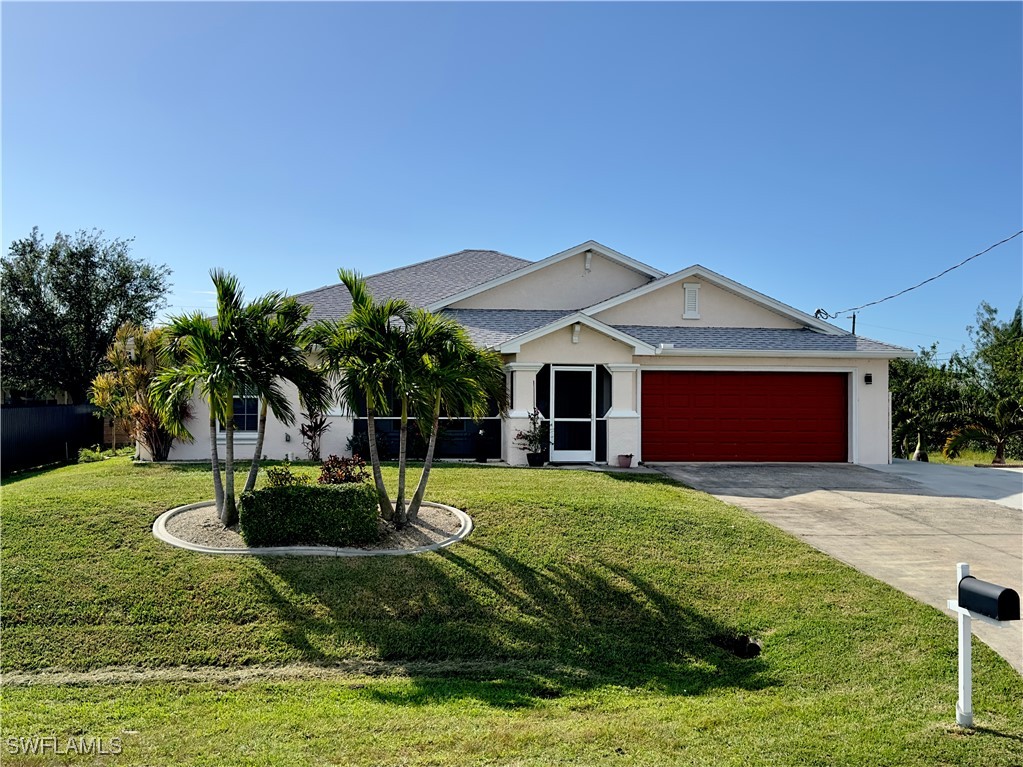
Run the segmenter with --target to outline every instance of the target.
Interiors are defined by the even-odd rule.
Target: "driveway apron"
[[[845,464],[650,464],[671,478],[747,510],[835,558],[953,616],[945,601],[956,596],[955,563],[968,562],[975,577],[1010,587],[1023,595],[1023,509],[1006,504],[972,497],[988,472],[1004,471],[996,469],[973,469],[958,489],[943,471],[941,483],[924,484],[902,473]],[[974,621],[974,633],[1023,673],[1023,629],[1017,622],[1004,629]],[[1023,475],[1015,475],[1023,484]]]

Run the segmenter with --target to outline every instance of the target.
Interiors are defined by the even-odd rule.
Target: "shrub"
[[[331,426],[326,414],[310,407],[308,413],[300,413],[305,420],[298,426],[302,437],[302,444],[306,448],[309,459],[313,461],[320,461],[320,449],[322,436]]]
[[[103,450],[98,444],[90,448],[81,448],[78,454],[77,461],[81,463],[98,462],[112,457],[133,456],[136,450],[134,445],[128,445],[115,449],[109,449]]]
[[[321,463],[321,472],[318,480],[319,484],[329,485],[353,483],[360,483],[365,481],[369,475],[365,467],[365,461],[356,453],[350,458],[331,455]]]
[[[239,499],[240,533],[248,546],[268,546],[301,544],[347,547],[374,542],[378,537],[378,509],[376,491],[369,484],[321,485],[296,485],[273,487],[243,493]]]
[[[294,474],[291,469],[291,465],[289,461],[284,461],[280,466],[267,468],[266,473],[268,487],[281,487],[306,484],[310,481],[307,476]]]
[[[368,434],[364,432],[359,433],[353,433],[348,439],[346,445],[348,451],[354,455],[366,456],[370,455]],[[379,460],[387,460],[390,456],[390,452],[387,439],[382,431],[378,430],[376,438]]]
[[[91,448],[80,448],[77,459],[79,463],[85,463],[101,461],[103,457],[102,455],[102,451],[99,445],[95,445]]]

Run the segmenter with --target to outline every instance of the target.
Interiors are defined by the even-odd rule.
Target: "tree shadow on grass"
[[[331,664],[345,660],[343,648],[357,646],[377,659],[393,663],[413,684],[373,687],[368,694],[396,704],[423,704],[470,696],[497,707],[533,706],[545,699],[608,685],[694,696],[719,688],[757,690],[776,684],[762,658],[740,659],[715,645],[713,639],[744,632],[663,591],[626,565],[584,555],[570,561],[533,566],[507,552],[493,547],[465,542],[438,555],[352,561],[264,560],[253,576],[281,625],[279,637],[308,662]]]

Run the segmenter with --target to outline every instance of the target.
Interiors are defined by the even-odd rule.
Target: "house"
[[[614,462],[618,454],[632,454],[636,461],[813,461],[873,464],[891,461],[888,359],[914,356],[909,350],[857,336],[771,298],[698,264],[669,275],[591,240],[534,263],[493,251],[467,250],[367,277],[368,286],[375,298],[399,297],[458,320],[478,344],[499,350],[505,359],[511,405],[506,420],[449,425],[449,444],[464,446],[478,439],[490,440],[490,452],[512,464],[525,464],[525,454],[514,444],[514,434],[527,426],[528,413],[536,406],[551,423],[551,462]],[[296,298],[312,306],[312,319],[341,317],[351,308],[348,293],[340,283],[299,294]],[[270,458],[304,454],[296,427],[285,427],[270,418],[263,451]],[[321,451],[343,453],[350,437],[365,427],[362,421],[334,411]],[[258,408],[254,400],[239,397],[236,442],[239,457],[250,455]],[[203,459],[210,451],[203,430],[194,428],[198,440],[192,445],[175,445],[173,459]],[[199,402],[194,411],[199,424],[209,418]]]

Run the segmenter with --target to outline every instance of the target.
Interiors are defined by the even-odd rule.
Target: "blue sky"
[[[535,261],[591,238],[670,273],[696,262],[805,311],[846,309],[906,288],[1023,228],[1023,6],[1019,3],[819,3],[488,4],[309,3],[37,4],[4,2],[2,8],[3,237],[6,245],[38,226],[47,235],[96,226],[112,237],[134,237],[133,254],[173,268],[173,310],[211,307],[208,270],[217,265],[238,274],[250,296],[281,287],[293,293],[335,282],[341,265],[370,273],[468,248],[491,248]],[[963,343],[981,299],[1009,315],[1023,294],[1022,236],[924,288],[859,314],[858,333],[913,348],[938,340],[945,356]]]

